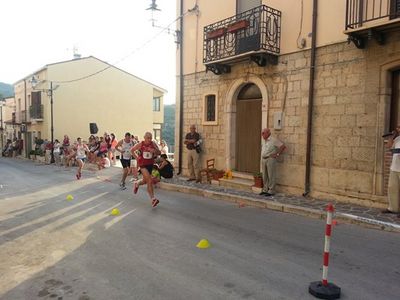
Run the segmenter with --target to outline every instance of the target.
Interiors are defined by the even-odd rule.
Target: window
[[[215,95],[207,95],[206,98],[206,122],[215,121]]]
[[[153,129],[153,140],[161,141],[161,129]]]
[[[203,124],[208,125],[217,125],[217,98],[215,94],[209,94],[204,96],[204,100],[203,109],[204,112],[203,117]]]
[[[161,100],[160,97],[153,97],[153,111],[160,111],[160,104]]]

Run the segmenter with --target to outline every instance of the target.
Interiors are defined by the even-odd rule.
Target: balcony
[[[203,44],[203,62],[206,66],[206,71],[210,70],[217,75],[230,72],[230,65],[245,60],[251,60],[260,66],[265,66],[268,64],[277,64],[278,56],[280,52],[281,16],[281,12],[277,10],[264,5],[252,9],[204,27]]]
[[[344,33],[348,35],[348,40],[353,42],[357,48],[364,49],[368,40],[374,39],[381,45],[385,43],[385,34],[387,31],[398,30],[400,29],[400,0],[346,0],[346,24]]]
[[[43,105],[31,105],[29,108],[29,114],[31,119],[37,121],[43,121],[43,112],[44,110]]]

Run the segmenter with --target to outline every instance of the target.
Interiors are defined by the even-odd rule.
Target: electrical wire
[[[299,32],[296,43],[298,48],[300,49],[304,48],[300,43],[299,45],[299,40],[302,32],[303,22],[303,0],[301,0],[301,12],[300,27]]]
[[[117,64],[123,61],[132,55],[146,46],[154,40],[165,31],[170,29],[168,28],[191,11],[188,11],[183,14],[179,16],[173,21],[170,23],[164,28],[157,33],[152,37],[145,42],[140,46],[135,49],[123,57],[112,64],[108,64],[108,66],[96,72],[74,79],[63,81],[51,81],[54,83],[60,84],[64,84],[71,83],[87,79],[103,72]]]

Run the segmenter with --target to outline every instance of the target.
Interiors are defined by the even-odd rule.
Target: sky
[[[1,30],[0,63],[0,82],[12,84],[48,64],[73,59],[74,46],[82,57],[93,56],[98,58],[167,90],[168,92],[164,99],[166,105],[175,103],[176,69],[176,46],[174,34],[176,26],[176,0],[157,0],[156,3],[161,11],[154,12],[155,25],[165,28],[169,25],[170,31],[152,26],[152,14],[150,10],[145,10],[151,5],[152,0],[0,0],[0,26]]]

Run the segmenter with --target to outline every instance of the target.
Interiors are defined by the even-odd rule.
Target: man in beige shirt
[[[271,136],[271,132],[269,128],[264,128],[262,131],[262,137],[263,137],[261,153],[261,162],[263,178],[263,189],[260,195],[268,196],[272,196],[275,192],[276,178],[276,170],[275,172],[276,164],[276,160],[286,148],[283,142],[276,138]]]

